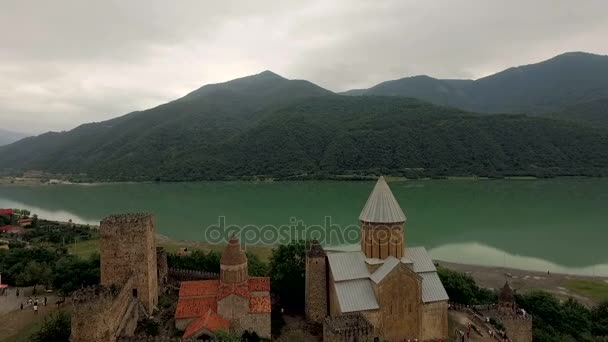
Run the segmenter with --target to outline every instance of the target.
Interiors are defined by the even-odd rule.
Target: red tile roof
[[[204,329],[212,332],[220,330],[229,331],[229,322],[223,318],[218,314],[212,310],[208,310],[203,316],[197,319],[192,321],[187,327],[182,338],[186,339],[190,337],[200,331]]]
[[[175,316],[176,319],[202,317],[208,310],[217,311],[217,301],[215,297],[197,297],[193,298],[179,298],[177,305]]]
[[[11,216],[13,213],[13,209],[0,209],[0,215],[6,215]]]
[[[249,291],[255,292],[256,291],[270,291],[270,278],[268,277],[256,277],[254,278],[249,278],[248,283]]]
[[[249,288],[246,282],[241,284],[220,284],[218,293],[217,298],[218,301],[232,294],[240,296],[244,298],[249,298]]]
[[[270,313],[271,311],[271,303],[270,296],[261,296],[259,297],[255,296],[251,296],[249,304],[251,313]]]
[[[180,283],[179,297],[204,296],[214,296],[218,294],[219,280],[205,280],[201,281],[184,281]]]

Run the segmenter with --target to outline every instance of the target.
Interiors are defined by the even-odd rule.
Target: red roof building
[[[220,280],[185,281],[180,284],[179,298],[175,315],[177,328],[184,331],[183,338],[196,338],[206,335],[211,336],[216,332],[220,330],[228,331],[232,325],[239,335],[245,332],[254,333],[263,338],[270,338],[270,315],[271,311],[270,288],[270,279],[266,277],[249,278],[247,272],[247,260],[237,239],[233,236],[223,254],[221,261]]]
[[[33,221],[33,219],[28,218],[26,219],[22,219],[18,220],[18,223],[23,227],[28,227],[32,225]]]
[[[13,209],[0,209],[0,215],[8,216],[12,216],[13,214]]]

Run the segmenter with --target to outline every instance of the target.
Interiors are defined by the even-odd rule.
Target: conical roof
[[[363,209],[359,217],[359,220],[372,223],[398,223],[406,221],[406,217],[391,191],[383,176],[381,176],[378,180]]]
[[[225,265],[240,265],[246,263],[247,259],[245,253],[241,248],[239,240],[235,234],[233,234],[228,244],[224,250],[221,257],[220,264]]]

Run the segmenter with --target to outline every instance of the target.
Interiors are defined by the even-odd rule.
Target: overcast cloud
[[[288,78],[306,79],[333,91],[369,87],[382,81],[420,74],[441,78],[478,78],[512,66],[537,62],[567,51],[584,51],[608,55],[608,1],[496,0],[431,1],[427,0],[333,0],[221,1],[188,0],[172,1],[148,0],[60,0],[44,1],[22,0],[0,0],[0,118],[4,128],[30,133],[70,129],[82,123],[108,119],[136,110],[145,109],[179,97],[205,84],[221,82],[269,69]]]

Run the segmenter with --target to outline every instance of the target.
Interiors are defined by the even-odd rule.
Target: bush
[[[51,341],[56,342],[68,342],[71,332],[71,320],[70,315],[63,311],[59,311],[59,312],[52,314],[47,318],[46,317],[40,329],[31,336],[30,337],[30,341],[35,342],[47,342]]]

